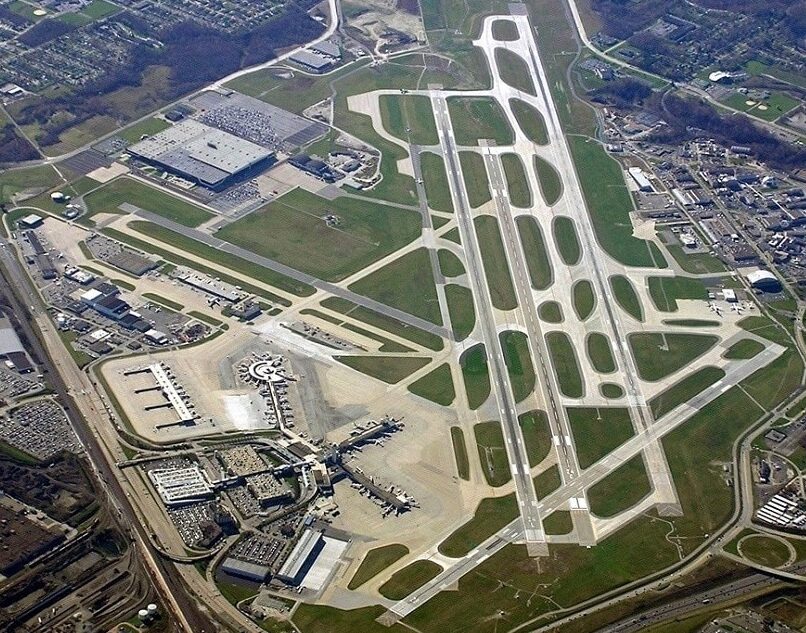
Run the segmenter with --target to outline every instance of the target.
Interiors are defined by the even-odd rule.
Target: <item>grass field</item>
[[[521,56],[505,48],[496,48],[494,52],[495,59],[499,69],[501,78],[505,83],[519,91],[528,94],[532,96],[536,95],[535,87],[531,77],[531,73],[528,66]]]
[[[538,290],[544,290],[552,284],[553,278],[553,273],[544,242],[542,232],[538,223],[532,216],[517,216],[516,224],[524,253],[532,287]]]
[[[614,471],[588,489],[588,499],[591,512],[598,517],[611,517],[632,507],[653,490],[647,474],[642,456],[639,454],[620,466]]]
[[[558,489],[562,484],[560,472],[557,465],[554,465],[533,478],[533,482],[538,499],[543,499],[550,494]]]
[[[475,326],[476,320],[472,292],[467,287],[456,284],[446,284],[445,291],[452,331],[457,341],[461,341],[467,338]]]
[[[438,404],[445,406],[451,405],[455,397],[455,392],[449,364],[444,363],[418,380],[412,383],[408,386],[408,390],[416,395],[420,396]]]
[[[501,497],[485,498],[481,500],[472,519],[457,529],[438,546],[439,552],[446,556],[457,558],[464,556],[480,544],[519,516],[518,506],[514,493]]]
[[[547,535],[562,535],[570,533],[573,528],[573,523],[570,512],[564,511],[555,511],[543,520],[543,527]]]
[[[791,346],[793,343],[784,327],[780,324],[766,317],[760,316],[750,316],[745,318],[737,323],[743,329],[783,346]]]
[[[765,347],[762,343],[753,339],[742,339],[735,343],[727,350],[723,354],[723,358],[731,360],[744,359],[751,359],[763,351]]]
[[[409,553],[409,549],[405,546],[400,544],[392,544],[375,548],[368,551],[349,583],[347,588],[351,590],[359,587],[388,567]]]
[[[430,98],[418,95],[380,95],[379,104],[383,125],[388,132],[402,140],[418,145],[437,145],[439,141]]]
[[[588,334],[586,341],[587,353],[595,370],[601,373],[611,373],[615,371],[616,367],[608,337],[606,335],[596,332]]]
[[[579,407],[568,407],[567,412],[579,463],[581,468],[586,469],[607,455],[634,435],[634,431],[628,409],[615,407],[601,408]]]
[[[643,380],[652,381],[659,380],[684,367],[709,350],[718,340],[717,336],[694,334],[670,333],[665,334],[646,332],[633,334],[628,336],[628,341],[633,354],[639,375]]]
[[[549,206],[554,205],[560,198],[563,189],[562,182],[558,173],[552,165],[540,157],[535,156],[533,161],[535,170],[538,177],[541,193],[545,202]]]
[[[224,325],[223,321],[199,311],[195,310],[189,310],[187,313],[188,315],[212,326],[216,327],[220,327]]]
[[[375,341],[381,344],[377,351],[383,352],[396,353],[405,353],[413,351],[411,348],[400,344],[387,338],[348,322],[344,322],[340,320],[338,324],[345,329]]]
[[[680,245],[671,244],[666,246],[669,252],[684,271],[695,274],[700,274],[721,272],[725,270],[724,265],[713,255],[709,253],[686,253]]]
[[[725,377],[725,372],[720,368],[709,366],[700,369],[679,381],[650,400],[649,404],[655,419],[659,418],[706,389]]]
[[[450,220],[442,216],[438,216],[434,214],[430,214],[431,222],[435,231],[439,229],[443,226],[447,224]]]
[[[158,225],[143,221],[134,221],[128,225],[143,235],[171,245],[188,253],[223,266],[247,276],[299,296],[309,296],[315,291],[311,286],[239,257],[222,251]],[[228,277],[224,274],[154,246],[152,241],[146,242],[142,240],[135,241],[111,229],[103,230],[112,237],[119,236],[121,240],[145,251],[156,254],[167,260],[180,265],[186,265],[194,269],[219,278],[254,293],[286,306],[291,305],[286,299],[269,294],[265,291],[249,289],[243,281]]]
[[[534,410],[519,415],[519,422],[526,446],[527,455],[530,467],[535,466],[548,456],[552,446],[552,437],[547,418],[545,412],[540,410]]]
[[[663,324],[674,327],[717,327],[721,324],[717,321],[694,319],[669,319],[663,320]]]
[[[186,307],[179,303],[155,293],[145,292],[142,296],[147,299],[158,303],[165,307],[169,308],[175,311],[180,312]]]
[[[662,442],[678,493],[684,515],[673,520],[679,534],[689,537],[680,542],[688,553],[702,542],[704,534],[711,533],[729,517],[732,511],[734,498],[734,490],[724,484],[720,462],[731,461],[733,441],[761,415],[762,411],[747,395],[737,388],[733,388],[701,409],[685,423],[664,437]],[[708,504],[702,503],[702,499],[708,499]]]
[[[442,324],[434,276],[428,252],[425,248],[419,248],[408,253],[353,283],[349,286],[350,290],[429,321],[438,325]]]
[[[511,145],[514,141],[513,133],[501,108],[495,98],[485,97],[452,97],[447,100],[449,112],[457,145],[471,146],[479,144],[479,140],[484,139],[494,140],[497,145]]]
[[[477,234],[485,272],[493,305],[500,310],[512,310],[518,307],[517,297],[513,286],[506,254],[500,232],[497,219],[491,216],[478,216],[474,222]]]
[[[745,65],[745,69],[751,76],[769,75],[787,83],[806,89],[806,79],[800,74],[795,72],[791,72],[772,66],[767,65],[757,60],[751,60]]]
[[[419,560],[412,563],[393,574],[391,578],[378,589],[379,593],[385,597],[392,600],[401,600],[436,576],[442,571],[442,567],[436,563],[428,560]]]
[[[613,275],[609,279],[616,301],[623,310],[635,319],[642,322],[644,319],[643,309],[637,293],[631,281],[622,275]]]
[[[492,32],[493,38],[499,41],[516,41],[519,37],[519,33],[517,27],[513,22],[506,20],[495,20],[492,25]]]
[[[692,299],[707,300],[708,296],[705,286],[700,280],[684,277],[648,277],[648,284],[650,296],[658,310],[672,312],[678,310],[677,299]]]
[[[275,201],[227,226],[216,233],[217,237],[325,280],[337,281],[365,268],[371,263],[411,242],[421,233],[421,219],[418,213],[401,209],[392,209],[376,202],[343,197],[327,200],[301,189],[295,189]],[[323,219],[329,214],[338,216],[337,225],[330,224]]]
[[[530,352],[528,338],[524,333],[516,331],[506,331],[499,334],[500,341],[509,375],[514,397],[517,403],[523,400],[533,392],[535,384],[535,375]]]
[[[757,371],[740,384],[757,402],[768,409],[771,409],[801,387],[801,380],[803,369],[803,364],[799,356],[793,349],[789,349],[766,367]]]
[[[498,421],[487,421],[479,423],[474,426],[474,434],[480,462],[484,473],[485,479],[490,486],[499,487],[510,481],[512,477],[510,469],[501,426]]]
[[[560,388],[563,394],[569,397],[580,398],[583,394],[583,383],[573,346],[568,336],[563,332],[549,332],[546,336],[546,340]]]
[[[625,184],[620,165],[608,155],[599,143],[579,137],[572,137],[568,139],[582,189],[595,231],[599,242],[606,252],[625,265],[649,267],[665,267],[666,263],[657,246],[648,241],[636,238],[632,234],[633,227],[629,214],[634,208],[633,201]]]
[[[438,252],[438,258],[440,270],[445,277],[457,277],[465,274],[465,269],[460,259],[452,252],[446,249],[440,249]]]
[[[463,151],[459,153],[460,164],[466,187],[466,191],[469,203],[471,207],[476,208],[491,200],[491,195],[488,178],[483,159],[480,155],[474,152]]]
[[[438,352],[445,347],[442,339],[438,336],[369,309],[339,297],[328,297],[321,302],[322,306],[381,329]]]
[[[546,322],[554,324],[561,323],[563,319],[562,310],[560,304],[555,301],[544,301],[538,308],[539,318]]]
[[[425,358],[394,356],[334,356],[335,359],[349,367],[390,384],[399,382],[414,372],[428,364],[429,359]]]
[[[505,175],[510,202],[513,206],[523,208],[529,208],[532,204],[532,198],[523,163],[521,159],[517,154],[511,153],[501,154],[501,159]]]
[[[374,621],[385,612],[385,608],[380,606],[367,607],[353,610],[341,610],[333,607],[300,603],[294,614],[292,619],[297,628],[304,633],[378,633],[408,633],[409,629],[400,624],[395,624],[391,628]]]
[[[130,178],[123,177],[115,179],[106,185],[86,195],[84,199],[88,209],[87,213],[80,218],[82,224],[98,213],[125,214],[118,208],[121,203],[128,203],[188,227],[196,227],[212,218],[212,214],[197,206],[165,192]]]
[[[623,397],[624,393],[623,389],[620,385],[612,383],[602,383],[600,386],[600,391],[603,397],[610,399],[617,399]]]
[[[0,203],[9,204],[13,196],[27,190],[35,195],[64,183],[62,179],[53,166],[49,165],[40,165],[40,166],[4,171],[0,174]]]
[[[36,22],[47,16],[41,16],[33,14],[35,9],[39,8],[40,6],[20,0],[15,0],[6,6],[7,8],[14,13],[23,17],[32,22]],[[49,12],[48,15],[52,15]]]
[[[430,208],[436,211],[440,211],[451,214],[454,210],[447,178],[444,162],[441,156],[430,152],[420,152],[420,159],[423,178],[427,201]]]
[[[789,559],[789,549],[781,542],[777,539],[770,538],[762,535],[752,535],[743,539],[739,547],[741,555],[756,563],[772,567],[782,567]]]
[[[153,117],[151,117],[140,122],[123,129],[117,134],[122,138],[131,144],[138,143],[143,135],[151,136],[160,132],[171,126],[166,120]]]
[[[573,219],[563,216],[559,216],[554,219],[552,226],[555,241],[562,260],[569,266],[577,264],[581,258],[581,249]]]
[[[517,123],[525,136],[533,142],[539,145],[547,145],[549,140],[545,123],[541,113],[535,108],[526,102],[516,98],[511,98],[510,104]]]
[[[480,343],[464,351],[460,357],[461,364],[469,408],[473,410],[477,409],[489,398],[491,387],[485,346]]]
[[[119,7],[104,0],[93,0],[80,11],[60,14],[57,19],[68,24],[78,26],[83,26],[96,20],[112,14],[120,10]]]
[[[463,431],[460,427],[454,426],[450,428],[451,438],[457,469],[457,473],[460,478],[467,481],[470,477],[469,457]]]
[[[35,466],[40,464],[39,460],[33,456],[13,446],[2,440],[0,440],[0,455],[22,464]]]
[[[581,280],[574,283],[572,290],[573,294],[574,307],[579,319],[585,321],[593,311],[595,304],[595,298],[592,286],[589,280]]]
[[[457,244],[461,244],[461,238],[459,234],[458,228],[454,227],[446,232],[439,237],[441,237]]]
[[[774,121],[795,108],[799,105],[799,101],[782,92],[773,92],[768,99],[762,100],[753,99],[740,93],[736,92],[721,101],[721,102],[729,107],[762,119],[766,121]],[[753,102],[750,104],[746,103],[749,101]]]
[[[567,607],[643,576],[678,560],[674,546],[663,539],[669,525],[643,516],[590,549],[573,544],[552,546],[549,557],[529,558],[525,545],[510,545],[483,562],[475,571],[459,579],[458,591],[445,591],[405,618],[404,622],[425,633],[443,633],[447,631],[472,631],[476,633],[495,633],[503,611],[506,615],[507,628],[511,628],[539,615],[563,607]],[[529,599],[524,598],[524,588],[540,587],[540,595],[536,594]]]
[[[254,597],[258,592],[257,587],[243,585],[232,582],[217,582],[216,587],[227,600],[229,602],[234,605],[241,601]]]

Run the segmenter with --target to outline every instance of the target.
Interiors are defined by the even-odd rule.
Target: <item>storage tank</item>
[[[150,615],[156,615],[158,608],[156,604],[152,603],[151,603],[147,605],[147,610]]]
[[[146,609],[142,609],[138,611],[138,616],[141,621],[143,621],[148,618],[149,614],[149,613]]]

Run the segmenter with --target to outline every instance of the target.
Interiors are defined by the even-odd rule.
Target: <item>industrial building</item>
[[[212,496],[213,490],[210,484],[199,467],[180,468],[156,469],[148,472],[149,477],[166,506],[172,506],[201,500]]]
[[[289,57],[290,60],[306,68],[315,72],[323,72],[332,66],[333,62],[332,60],[323,56],[314,53],[308,50],[302,50]]]
[[[270,570],[267,566],[241,560],[231,557],[227,557],[220,566],[220,570],[230,575],[257,582],[264,582],[269,574]]]
[[[131,308],[129,304],[118,297],[119,290],[110,284],[102,284],[94,288],[89,290],[81,295],[80,300],[91,307],[104,316],[111,319],[118,321],[128,314]],[[110,286],[114,290],[109,290],[103,286]]]
[[[654,188],[648,178],[640,167],[629,167],[628,172],[640,191],[645,192],[653,192]]]
[[[192,119],[187,119],[130,147],[128,151],[143,160],[212,190],[221,190],[239,178],[254,172],[258,168],[267,166],[274,159],[274,152],[242,138]]]
[[[333,58],[335,60],[341,59],[342,56],[340,47],[335,42],[328,40],[327,40],[310,45],[311,50],[322,55]]]
[[[298,585],[312,565],[317,556],[324,546],[323,534],[311,529],[306,529],[277,574],[277,578],[290,585]]]
[[[176,413],[177,418],[180,423],[193,421],[196,417],[190,410],[183,398],[178,392],[171,377],[170,377],[161,363],[153,363],[147,367],[153,377],[157,386],[162,392]]]
[[[27,229],[31,229],[36,228],[42,225],[43,221],[43,217],[39,215],[35,214],[30,214],[18,220],[18,225],[22,228]]]
[[[768,270],[757,270],[747,274],[747,279],[753,288],[764,292],[775,293],[782,291],[782,285],[776,276]]]

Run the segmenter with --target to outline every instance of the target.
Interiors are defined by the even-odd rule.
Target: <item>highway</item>
[[[631,633],[645,630],[648,626],[680,617],[687,616],[709,604],[714,604],[734,600],[742,596],[765,590],[780,584],[782,581],[774,576],[761,573],[755,573],[742,579],[729,582],[707,590],[669,603],[622,620],[603,629],[609,633]],[[806,567],[806,563],[791,569],[802,572]]]
[[[494,88],[472,94],[494,96],[509,114],[508,97],[515,96],[531,102],[543,112],[550,141],[550,159],[564,177],[564,209],[574,220],[584,253],[581,266],[594,287],[604,314],[601,322],[615,349],[615,354],[624,374],[635,435],[597,463],[580,473],[570,438],[570,432],[549,356],[543,348],[544,340],[527,276],[524,257],[506,192],[507,188],[499,157],[502,148],[488,147],[482,152],[517,294],[523,322],[520,329],[526,329],[539,374],[538,382],[550,414],[551,429],[564,470],[562,486],[530,510],[529,488],[520,455],[524,454],[508,382],[508,375],[500,351],[495,320],[465,189],[446,100],[450,93],[437,90],[420,93],[430,95],[467,263],[468,273],[490,362],[490,373],[495,391],[522,516],[391,608],[397,614],[404,617],[511,541],[520,539],[521,526],[566,507],[586,508],[586,490],[635,456],[643,454],[658,500],[676,504],[677,497],[660,440],[711,401],[780,355],[784,349],[774,343],[749,362],[728,368],[726,378],[654,421],[641,391],[639,378],[608,280],[610,274],[626,272],[598,245],[568,146],[550,92],[527,15],[510,16],[518,26],[521,36],[517,43],[507,42],[506,46],[521,56],[531,68],[538,97],[528,97],[501,84],[493,50],[503,44],[491,38],[488,17],[477,45],[482,47],[490,64]],[[581,536],[595,541],[595,533],[579,518],[590,515],[586,512],[573,512],[574,522]]]
[[[482,263],[481,254],[459,162],[459,157],[445,96],[436,96],[431,99],[446,168],[450,189],[466,259],[468,276],[475,301],[477,314],[486,348],[491,382],[497,403],[507,453],[523,524],[524,536],[527,543],[535,551],[545,551],[545,536],[543,531],[538,499],[531,474],[525,442],[519,422],[508,371],[504,360],[492,305],[490,292]]]
[[[189,633],[211,632],[217,630],[210,619],[201,613],[194,602],[183,590],[179,575],[175,568],[161,560],[151,545],[145,530],[138,519],[118,479],[114,461],[107,458],[98,438],[87,425],[88,416],[95,418],[94,424],[112,424],[105,414],[91,403],[90,398],[80,395],[89,385],[54,332],[39,295],[31,289],[26,273],[21,267],[7,241],[0,237],[0,264],[2,271],[0,278],[0,292],[8,298],[36,356],[44,365],[43,373],[58,396],[87,454],[93,468],[101,481],[101,486],[106,488],[113,505],[120,513],[120,521],[130,532],[154,584],[179,627]],[[32,325],[35,321],[38,326],[38,333]]]
[[[730,386],[716,383],[685,404],[679,406],[658,420],[653,426],[629,439],[603,459],[581,473],[571,485],[565,485],[545,497],[540,504],[540,511],[547,516],[552,512],[565,506],[571,498],[579,495],[609,474],[619,466],[642,452],[653,442],[658,442],[668,433],[690,418],[693,414],[724,393]],[[471,571],[492,554],[501,549],[510,541],[518,541],[522,528],[521,519],[516,519],[464,557],[456,561],[433,579],[391,607],[391,611],[402,616],[410,613],[436,595],[449,577],[454,580]],[[731,376],[725,377],[733,384],[741,381],[779,356],[782,351],[778,346],[764,350],[756,357],[736,370]]]

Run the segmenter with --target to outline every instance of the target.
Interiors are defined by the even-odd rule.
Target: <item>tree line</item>
[[[126,63],[111,68],[103,76],[68,93],[52,98],[37,96],[28,100],[13,114],[21,125],[37,123],[43,131],[37,140],[43,147],[57,143],[62,132],[98,115],[107,115],[122,124],[143,114],[161,104],[168,103],[242,68],[265,62],[276,56],[276,50],[314,39],[323,32],[324,26],[295,5],[290,5],[285,13],[274,20],[249,31],[238,34],[227,34],[191,21],[178,24],[156,34],[147,33],[148,24],[127,11],[116,17],[135,30],[157,37],[163,44],[160,48],[142,42],[133,47]],[[136,104],[122,105],[107,97],[112,93],[123,88],[142,86],[145,72],[155,67],[167,67],[169,79],[167,86],[154,86],[139,111]]]

